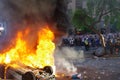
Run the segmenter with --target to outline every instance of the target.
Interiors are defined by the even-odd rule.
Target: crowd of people
[[[84,46],[87,51],[88,51],[90,47],[98,47],[102,46],[101,40],[100,39],[98,35],[96,34],[85,34],[81,35],[73,35],[65,37],[62,39],[62,44],[60,45],[65,46],[71,46],[69,47],[78,46]],[[118,46],[117,46],[119,49],[120,45],[120,33],[111,33],[107,34],[103,34],[105,40],[106,48],[110,48],[111,46],[112,43],[112,46],[116,44],[116,42]]]

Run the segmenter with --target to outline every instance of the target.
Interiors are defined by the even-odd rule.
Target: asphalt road
[[[109,54],[103,57],[97,57],[93,55],[92,56],[91,50],[87,52],[84,51],[84,50],[77,48],[72,48],[68,47],[70,48],[64,48],[60,50],[62,53],[63,56],[64,54],[64,58],[71,63],[77,68],[77,72],[81,74],[82,74],[82,80],[120,80],[120,57],[115,55],[109,55]],[[62,79],[59,79],[59,80],[63,80]],[[64,80],[65,80],[67,79],[63,79]],[[65,62],[64,63],[65,65]]]
[[[90,58],[86,59],[88,58],[84,59],[85,60],[81,62],[81,60],[72,60],[74,64],[78,69],[78,72],[82,74],[83,80],[120,80],[120,58],[118,57],[114,57],[116,58],[98,58],[94,59]]]

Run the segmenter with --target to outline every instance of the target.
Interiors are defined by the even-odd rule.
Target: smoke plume
[[[3,49],[3,45],[5,48],[5,46],[12,45],[12,38],[13,40],[16,35],[16,33],[19,31],[23,31],[27,28],[30,28],[31,33],[29,34],[27,38],[29,41],[29,43],[34,45],[34,44],[37,38],[36,35],[37,31],[41,29],[40,28],[44,25],[47,24],[51,27],[49,28],[54,31],[56,38],[61,36],[62,35],[66,32],[69,25],[69,19],[68,21],[66,13],[67,9],[67,1],[65,0],[0,0],[0,21],[5,21],[6,23],[6,31],[3,39],[0,40],[0,49]],[[32,43],[33,41],[34,43]]]
[[[56,72],[59,73],[66,74],[64,75],[70,76],[76,73],[77,73],[77,68],[73,63],[74,60],[83,58],[84,57],[83,52],[82,50],[76,50],[73,48],[68,47],[64,47],[60,48],[58,47],[55,52],[55,60],[56,68]]]

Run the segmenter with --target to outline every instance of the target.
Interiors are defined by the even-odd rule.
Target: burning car
[[[31,71],[29,71],[22,75],[22,80],[55,80],[55,75],[53,75],[53,70],[51,66],[46,66],[42,69],[38,69]]]
[[[28,39],[23,39],[29,35],[27,34],[30,34],[29,28],[28,30],[18,32],[16,36],[15,46],[8,48],[4,53],[0,53],[0,62],[1,64],[5,64],[5,72],[3,73],[8,73],[6,72],[9,67],[14,69],[12,70],[15,72],[22,73],[19,75],[22,75],[22,80],[55,80],[55,76],[54,76],[52,67],[54,66],[54,58],[53,53],[54,55],[55,44],[52,42],[54,38],[54,34],[53,33],[49,28],[47,25],[45,26],[43,27],[45,28],[40,29],[38,33],[37,34],[38,39],[37,46],[35,43],[36,48],[32,48],[32,50],[30,46],[33,46],[28,44]],[[8,79],[7,76],[6,79]],[[24,36],[23,34],[24,32]]]

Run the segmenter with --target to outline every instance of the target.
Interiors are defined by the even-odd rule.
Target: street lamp
[[[5,29],[4,28],[3,23],[0,23],[0,35],[1,37],[2,33]]]
[[[0,31],[4,31],[4,27],[0,27]]]

